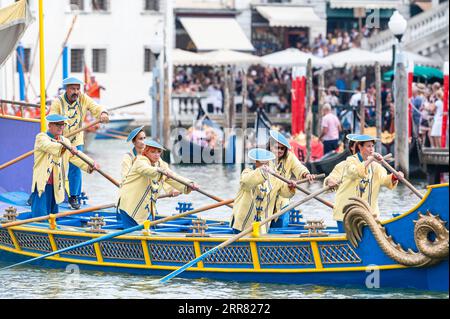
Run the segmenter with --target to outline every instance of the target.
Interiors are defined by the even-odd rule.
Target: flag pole
[[[41,109],[40,113],[41,127],[41,132],[46,132],[46,118],[45,120],[46,112],[46,98],[45,75],[44,52],[44,34],[43,11],[43,0],[39,0],[39,30],[40,64],[40,101]]]

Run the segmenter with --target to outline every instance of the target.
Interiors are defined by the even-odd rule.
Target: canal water
[[[311,285],[285,285],[254,283],[243,283],[198,279],[198,280],[175,278],[165,285],[155,283],[158,278],[152,277],[121,274],[107,274],[99,272],[80,272],[75,267],[64,270],[54,270],[35,268],[26,266],[2,272],[0,283],[0,298],[83,298],[119,298],[204,299],[212,298],[217,299],[249,298],[272,299],[284,298],[295,299],[303,298],[314,299],[328,298],[339,299],[356,298],[360,299],[384,298],[388,299],[407,298],[450,298],[447,293],[434,293],[412,290],[338,288],[334,287]],[[224,199],[233,198],[237,192],[239,184],[240,166],[207,165],[201,166],[178,165],[171,168],[177,173],[193,180],[206,191]],[[120,165],[123,155],[129,151],[130,145],[121,140],[94,140],[87,153],[99,162],[101,169],[116,179],[120,179]],[[393,214],[405,212],[415,206],[418,201],[417,197],[407,188],[401,185],[394,191],[383,189],[379,197],[380,201],[381,219],[389,219]],[[90,205],[116,202],[118,192],[116,187],[97,173],[90,175],[84,175],[83,187],[88,196]],[[194,209],[214,202],[200,193],[195,192],[189,195],[183,195],[176,198],[165,199],[158,201],[158,212],[163,215],[173,215],[178,202],[192,202]],[[331,210],[319,202],[312,200],[300,206],[305,219],[323,219],[328,226],[335,226],[331,214]],[[231,208],[219,208],[198,215],[219,220],[230,220]],[[412,181],[416,188],[423,191],[426,185],[424,181]],[[307,186],[312,191],[321,188],[320,182]],[[324,198],[334,202],[334,194],[325,194]]]

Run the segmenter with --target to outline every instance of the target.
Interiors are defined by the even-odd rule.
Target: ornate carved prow
[[[387,234],[385,229],[371,209],[367,202],[359,198],[350,198],[351,202],[344,207],[344,225],[348,240],[355,248],[362,239],[363,226],[368,226],[381,249],[384,253],[397,262],[403,265],[417,267],[429,266],[438,262],[443,259],[448,257],[449,251],[449,232],[445,225],[447,223],[429,212],[424,215],[420,214],[418,220],[414,221],[415,225],[414,230],[414,239],[419,252],[414,252],[411,248],[406,251]]]

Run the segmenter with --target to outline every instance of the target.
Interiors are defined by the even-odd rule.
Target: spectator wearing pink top
[[[323,142],[324,148],[324,154],[326,154],[337,149],[339,142],[339,134],[342,130],[340,122],[337,116],[332,113],[330,104],[325,103],[322,109],[322,116],[323,114],[321,126],[322,130],[320,138]]]

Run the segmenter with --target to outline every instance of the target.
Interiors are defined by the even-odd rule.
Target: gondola
[[[197,118],[196,124],[189,129],[178,128],[172,147],[173,161],[174,164],[234,164],[236,161],[236,136],[233,134],[227,137],[219,125],[210,119],[200,106],[199,114]],[[208,134],[212,134],[217,139],[217,143],[212,143]]]

